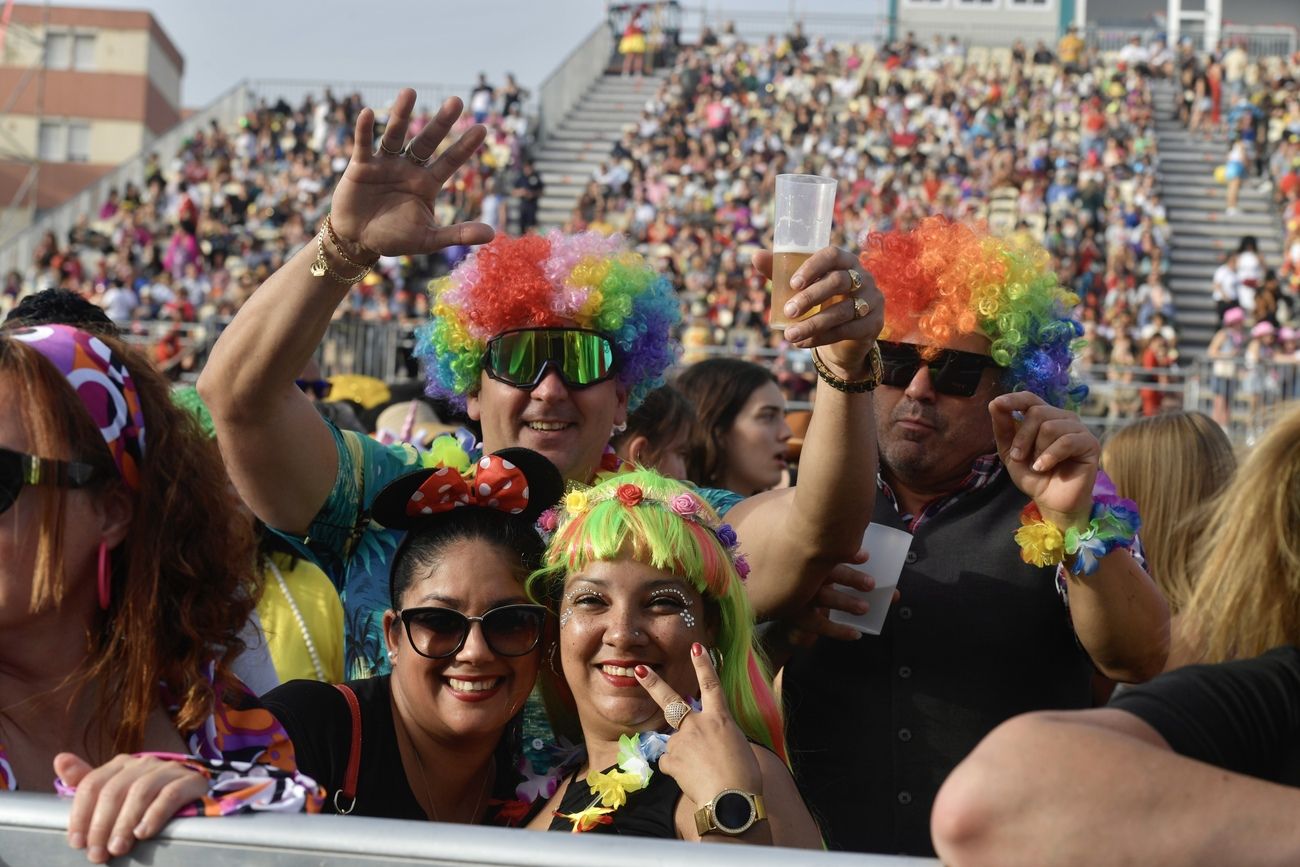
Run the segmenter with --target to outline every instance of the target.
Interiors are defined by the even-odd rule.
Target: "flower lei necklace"
[[[554,812],[555,816],[566,819],[572,824],[572,833],[586,832],[600,825],[613,823],[611,813],[626,804],[628,795],[646,788],[654,774],[651,764],[661,757],[666,748],[670,735],[657,732],[645,732],[634,735],[621,735],[619,741],[618,759],[616,767],[605,772],[591,769],[585,778],[590,791],[595,797],[585,809],[572,813]]]

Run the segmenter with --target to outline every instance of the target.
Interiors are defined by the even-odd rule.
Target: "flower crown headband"
[[[718,540],[743,582],[751,571],[745,555],[738,553],[739,539],[730,524],[713,519],[703,500],[692,492],[685,491],[669,496],[657,495],[634,483],[624,483],[614,487],[606,487],[593,496],[590,488],[576,487],[566,494],[560,504],[544,513],[539,520],[540,528],[549,535],[558,528],[561,508],[570,521],[576,519],[600,503],[616,500],[625,508],[634,508],[641,505],[652,505],[660,507],[681,519],[690,521],[709,531]]]

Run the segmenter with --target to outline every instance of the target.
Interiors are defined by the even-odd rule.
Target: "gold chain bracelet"
[[[879,384],[883,376],[883,365],[878,344],[874,344],[867,356],[870,371],[866,379],[852,381],[843,379],[832,372],[821,360],[815,347],[811,352],[815,370],[819,378],[832,388],[847,393],[861,393],[873,391]]]
[[[329,276],[348,286],[354,285],[362,280],[371,273],[373,266],[366,266],[355,277],[349,277],[340,273],[331,267],[325,255],[325,242],[326,231],[323,227],[316,237],[317,245],[317,256],[310,269],[312,276],[319,279]],[[346,257],[341,255],[343,259],[353,265]]]
[[[331,214],[327,213],[323,222],[324,228],[333,247],[343,261],[354,268],[364,268],[373,267],[373,264],[369,266],[364,263],[355,261],[350,258],[338,237],[332,224]],[[355,245],[366,255],[379,259],[379,254],[359,243]]]

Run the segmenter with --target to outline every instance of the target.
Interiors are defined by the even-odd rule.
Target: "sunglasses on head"
[[[605,335],[591,330],[572,328],[537,328],[508,331],[496,336],[488,342],[483,362],[484,369],[491,378],[521,389],[530,390],[540,384],[548,369],[554,369],[568,388],[577,389],[589,387],[609,379],[617,372],[618,365],[612,341]]]
[[[327,380],[322,379],[312,380],[299,379],[294,381],[298,388],[305,393],[312,394],[319,400],[323,400],[328,397],[332,389],[332,384]]]
[[[427,658],[440,659],[455,655],[463,648],[473,623],[479,622],[485,642],[494,654],[507,657],[523,656],[536,648],[541,638],[547,610],[543,606],[530,604],[515,604],[495,608],[480,616],[468,616],[454,609],[439,607],[424,607],[405,609],[399,615],[405,627],[410,644],[417,653]]]
[[[7,511],[17,499],[24,485],[45,485],[72,489],[84,487],[96,480],[97,471],[92,465],[79,462],[66,462],[33,456],[0,447],[0,513]]]
[[[907,388],[923,364],[928,368],[932,385],[936,392],[952,396],[969,397],[974,395],[979,385],[983,370],[988,367],[998,367],[997,363],[987,355],[951,349],[941,349],[930,359],[922,359],[921,348],[913,344],[878,340],[883,369],[882,384],[890,387]]]

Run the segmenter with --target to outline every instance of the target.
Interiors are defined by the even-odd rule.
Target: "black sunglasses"
[[[529,391],[539,385],[549,367],[555,369],[569,389],[582,389],[610,379],[618,369],[617,357],[610,337],[599,332],[575,328],[537,328],[508,331],[496,336],[488,342],[482,365],[490,378]]]
[[[890,387],[907,388],[923,364],[928,368],[932,384],[936,392],[952,396],[969,397],[976,394],[984,368],[1000,366],[990,357],[982,354],[950,349],[938,350],[932,359],[922,359],[921,348],[913,344],[878,340],[883,369],[882,384]]]
[[[4,513],[13,505],[24,485],[45,485],[72,489],[85,487],[95,481],[97,471],[92,465],[79,462],[66,462],[33,456],[0,447],[0,513]]]
[[[313,394],[319,400],[323,400],[328,397],[332,390],[332,384],[327,380],[322,379],[310,380],[299,379],[294,381],[298,388],[305,393]]]
[[[463,648],[473,623],[479,623],[488,647],[497,655],[508,657],[523,656],[535,649],[541,640],[547,610],[544,606],[529,604],[515,604],[495,608],[480,616],[468,616],[454,609],[439,607],[424,607],[405,609],[399,613],[413,650],[426,658],[440,659],[452,656]]]

